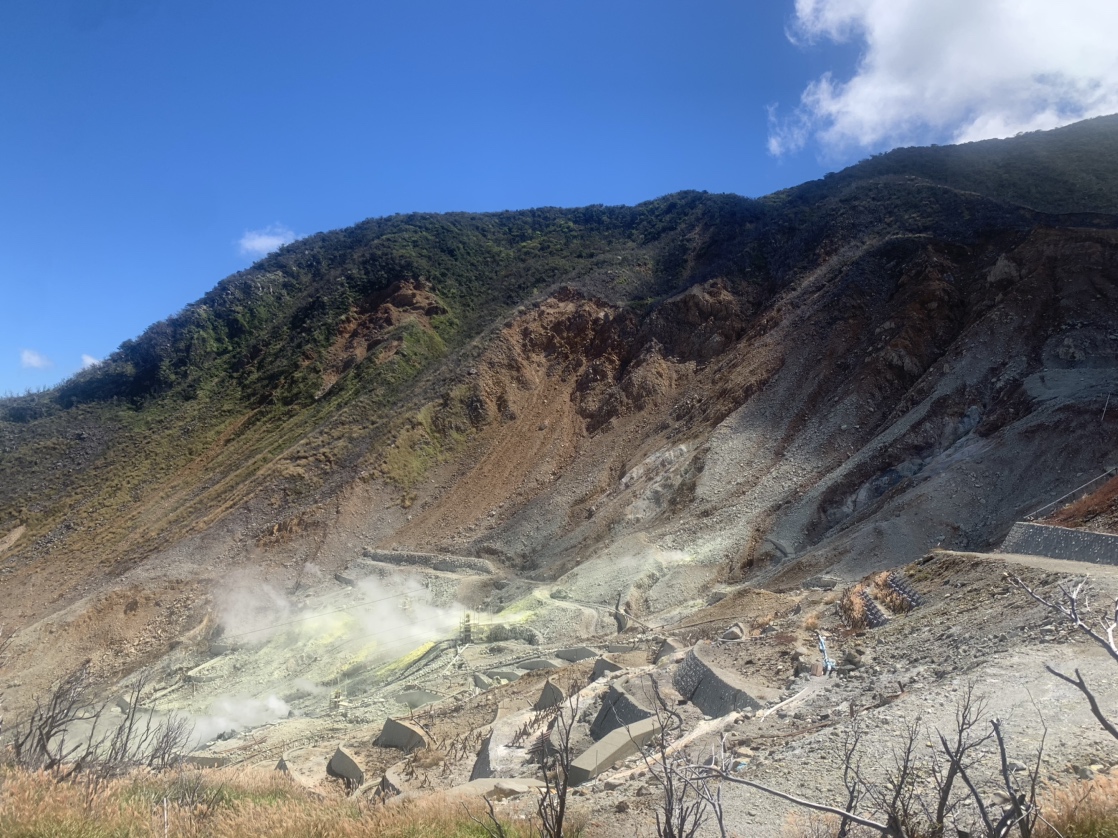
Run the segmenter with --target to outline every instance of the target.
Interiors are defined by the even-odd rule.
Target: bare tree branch
[[[724,781],[753,788],[808,809],[847,818],[857,824],[876,831],[887,836],[897,835],[891,827],[836,807],[829,806],[806,800],[747,779],[735,776],[719,768],[700,766],[694,766],[696,771],[710,777],[716,777]]]
[[[1016,575],[1009,577],[1010,583],[1047,608],[1060,614],[1077,629],[1089,637],[1107,652],[1118,663],[1118,642],[1115,637],[1115,633],[1118,628],[1118,598],[1115,599],[1112,614],[1100,616],[1098,621],[1104,634],[1097,633],[1084,618],[1084,613],[1091,613],[1086,585],[1089,580],[1085,578],[1073,587],[1061,584],[1060,589],[1065,601],[1064,603],[1048,599],[1038,593]],[[1080,598],[1084,600],[1081,608]]]
[[[1118,727],[1108,720],[1102,711],[1095,696],[1086,683],[1078,669],[1075,670],[1075,679],[1056,670],[1050,666],[1046,665],[1046,670],[1051,674],[1080,690],[1087,699],[1092,713],[1106,731],[1118,740]]]

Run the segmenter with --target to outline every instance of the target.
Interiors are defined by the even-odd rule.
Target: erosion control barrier
[[[343,779],[348,789],[352,790],[357,788],[364,783],[364,772],[357,763],[352,754],[348,753],[343,747],[339,746],[329,761],[326,767],[326,773],[332,777]]]
[[[376,562],[406,566],[418,566],[445,572],[492,574],[494,570],[493,564],[485,559],[444,554],[434,554],[404,551],[394,551],[382,550],[366,547],[362,552],[363,558]]]
[[[579,785],[597,776],[604,771],[608,770],[619,761],[637,753],[646,743],[662,729],[661,723],[652,717],[635,723],[627,727],[618,728],[590,747],[572,763],[569,773],[569,781],[571,785]]]
[[[1014,524],[997,552],[1042,556],[1057,559],[1112,565],[1118,565],[1118,536],[1046,525],[1019,522]]]
[[[429,747],[425,733],[416,725],[408,721],[387,718],[380,734],[373,744],[378,747],[396,748],[407,753]]]
[[[590,735],[595,741],[599,741],[613,731],[617,729],[651,717],[654,713],[641,705],[620,685],[612,683],[603,699],[602,707],[590,727]]]
[[[758,710],[763,706],[751,693],[751,686],[736,674],[715,665],[708,660],[710,646],[709,642],[701,641],[692,648],[678,667],[673,678],[673,684],[681,696],[689,700],[707,716],[718,717],[747,708]]]

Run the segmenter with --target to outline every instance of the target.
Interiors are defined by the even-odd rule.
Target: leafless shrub
[[[81,773],[102,779],[120,776],[135,768],[142,767],[154,770],[164,770],[178,764],[193,730],[184,718],[175,716],[156,722],[153,712],[142,713],[138,699],[148,683],[145,677],[138,678],[126,699],[127,708],[119,722],[106,731],[102,727],[108,705],[89,702],[92,686],[87,662],[57,683],[46,697],[37,699],[29,717],[14,729],[11,746],[15,764],[26,769],[50,773],[63,780]],[[76,737],[73,731],[82,726],[89,728],[86,734]]]
[[[957,707],[955,725],[949,736],[937,731],[942,751],[931,758],[930,766],[920,758],[923,735],[920,722],[909,722],[893,750],[892,760],[876,777],[864,774],[859,752],[862,732],[855,713],[845,739],[843,780],[848,794],[843,808],[829,806],[794,796],[732,773],[727,766],[691,766],[707,776],[756,789],[828,817],[812,820],[812,835],[827,834],[840,838],[869,832],[893,838],[944,838],[949,822],[955,834],[1004,838],[1015,833],[1022,838],[1033,838],[1040,815],[1037,799],[1043,740],[1033,769],[1025,775],[1023,789],[1012,778],[1001,721],[990,719],[990,732],[979,733],[986,704],[968,687]],[[996,742],[997,765],[983,767],[983,789],[989,776],[1000,776],[1005,791],[984,797],[976,773],[991,741]],[[962,804],[968,800],[977,811],[974,815],[964,814]]]
[[[11,745],[16,765],[35,771],[56,772],[65,764],[71,763],[73,770],[79,770],[89,755],[90,743],[72,743],[67,741],[68,729],[77,722],[91,721],[95,724],[100,715],[100,710],[89,710],[86,700],[90,686],[88,660],[56,684],[45,700],[37,697],[30,717],[22,724],[16,726]]]
[[[656,813],[656,833],[659,838],[694,838],[707,818],[710,806],[718,803],[718,825],[722,828],[720,788],[716,791],[711,789],[711,782],[708,777],[693,770],[690,759],[684,752],[673,750],[671,746],[683,729],[683,719],[663,697],[654,679],[649,678],[650,691],[654,700],[654,712],[661,731],[653,740],[654,755],[644,754],[644,760],[650,776],[661,788],[661,804]],[[700,787],[705,794],[700,794]]]
[[[573,750],[573,733],[580,706],[577,684],[572,683],[568,689],[565,701],[558,705],[550,724],[552,749],[545,756],[541,769],[545,785],[537,804],[537,813],[540,819],[540,833],[545,838],[563,838],[567,822],[567,806],[570,787],[570,770],[575,757]]]
[[[484,798],[487,810],[484,818],[477,816],[463,802],[462,806],[471,821],[485,831],[490,838],[508,838],[508,833],[504,826],[496,816],[492,801],[487,797]]]

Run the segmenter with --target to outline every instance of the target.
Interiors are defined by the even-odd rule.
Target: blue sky
[[[51,385],[176,311],[280,241],[395,212],[502,209],[636,202],[685,188],[759,195],[812,178],[893,145],[1006,135],[1114,110],[1118,61],[1106,39],[1110,0],[1067,0],[1059,37],[1048,35],[1046,3],[1023,0],[1008,14],[996,0],[766,0],[663,2],[657,0],[414,2],[148,0],[5,0],[0,13],[0,393]],[[985,38],[979,59],[951,44]],[[945,91],[944,80],[964,70],[967,82]],[[1080,43],[1098,31],[1098,46]]]

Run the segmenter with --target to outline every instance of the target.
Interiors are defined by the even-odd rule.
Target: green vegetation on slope
[[[309,502],[369,465],[407,494],[432,465],[460,450],[472,423],[457,373],[483,338],[521,306],[564,283],[627,307],[641,318],[654,317],[662,301],[692,284],[718,277],[757,310],[795,275],[843,249],[896,236],[941,236],[963,241],[985,228],[1021,233],[1046,220],[1029,209],[1118,211],[1118,118],[1107,117],[1052,132],[956,147],[896,150],[833,176],[758,200],[686,191],[631,207],[552,208],[485,214],[413,214],[379,218],[296,242],[220,283],[201,299],[120,346],[104,363],[80,373],[53,390],[0,402],[0,539],[19,522],[29,526],[17,550],[53,550],[59,542],[121,554],[201,527],[265,488]],[[425,405],[443,399],[437,418]]]

